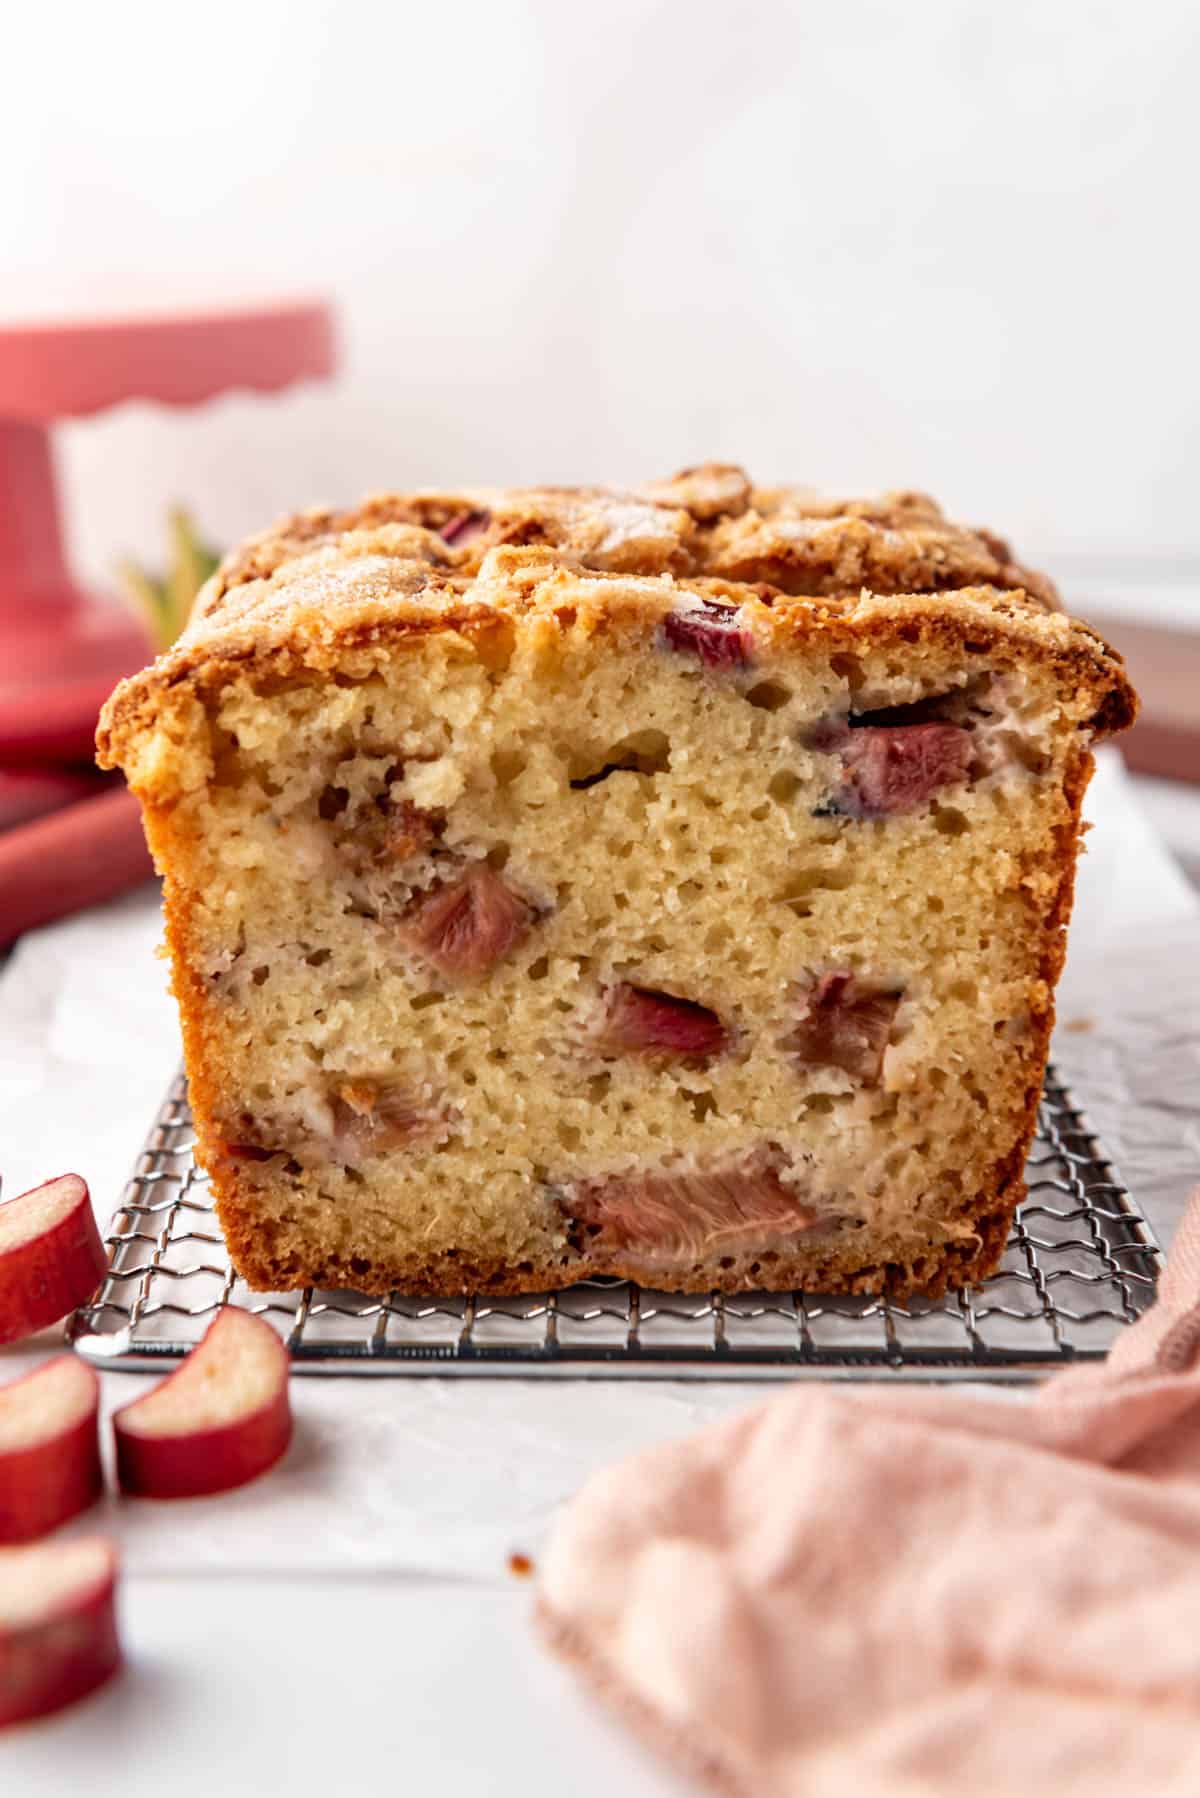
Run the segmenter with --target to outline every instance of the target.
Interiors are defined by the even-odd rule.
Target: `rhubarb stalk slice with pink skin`
[[[0,1343],[18,1340],[57,1322],[89,1299],[107,1270],[107,1257],[98,1231],[86,1183],[76,1174],[66,1174],[0,1205]]]
[[[679,606],[664,617],[661,628],[664,640],[673,649],[696,657],[706,666],[712,668],[735,668],[748,665],[751,654],[751,642],[748,634],[739,628],[739,609],[703,599],[693,604]]]
[[[111,1545],[100,1538],[81,1538],[69,1541],[0,1550],[0,1728],[51,1714],[88,1696],[117,1672],[122,1660],[116,1618],[117,1558]]]
[[[439,534],[445,542],[456,547],[463,547],[487,530],[491,522],[491,513],[480,508],[459,512],[441,527]]]
[[[728,1044],[728,1032],[717,1013],[699,1003],[670,994],[622,982],[611,988],[606,996],[604,1011],[590,1039],[601,1052],[638,1053],[653,1057],[680,1058],[701,1058],[720,1054]]]
[[[805,1011],[782,1045],[808,1067],[837,1067],[866,1086],[878,1085],[893,1023],[902,997],[901,990],[858,979],[850,970],[832,970],[822,974],[808,995]]]
[[[413,900],[400,923],[400,936],[419,956],[451,979],[469,979],[484,975],[526,936],[534,917],[533,909],[484,861],[473,863],[465,872]]]
[[[282,1340],[267,1322],[247,1311],[226,1306],[182,1364],[151,1391],[113,1414],[118,1482],[126,1493],[151,1498],[182,1498],[210,1494],[238,1487],[266,1472],[286,1452],[292,1434],[289,1388],[290,1361]]]
[[[782,1182],[777,1157],[765,1150],[733,1164],[709,1169],[652,1169],[575,1183],[566,1201],[576,1221],[590,1230],[587,1245],[589,1254],[626,1255],[667,1268],[685,1268],[714,1256],[780,1246],[830,1221]]]
[[[103,1490],[98,1429],[99,1383],[93,1370],[73,1355],[64,1354],[0,1389],[0,1544],[9,1545],[34,1541],[94,1504]]]
[[[973,753],[972,733],[960,726],[939,721],[914,724],[846,727],[817,741],[813,746],[838,753],[847,777],[835,800],[839,810],[860,818],[875,819],[912,813],[924,807],[938,790],[964,783],[969,777]]]

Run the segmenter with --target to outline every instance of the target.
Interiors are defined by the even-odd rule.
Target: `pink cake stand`
[[[197,404],[234,388],[277,391],[300,379],[328,376],[336,365],[332,310],[323,302],[293,302],[193,314],[0,327],[0,761],[91,759],[97,712],[119,678],[145,664],[153,650],[142,629],[118,602],[82,591],[72,579],[64,555],[49,428],[58,419],[89,415],[136,397],[180,406]]]

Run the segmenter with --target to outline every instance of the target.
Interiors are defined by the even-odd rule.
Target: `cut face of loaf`
[[[614,1274],[666,1289],[931,1290],[979,1277],[998,1259],[1012,1217],[1044,1065],[1093,737],[1128,721],[1133,701],[1116,660],[1081,626],[996,589],[811,599],[713,577],[612,573],[562,549],[490,546],[467,575],[371,541],[297,553],[218,602],[171,657],[117,695],[102,741],[139,790],[160,868],[199,1141],[236,1267],[253,1286],[516,1292]],[[469,529],[443,518],[450,551]]]

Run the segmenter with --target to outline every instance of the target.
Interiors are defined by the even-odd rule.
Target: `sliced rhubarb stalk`
[[[738,1163],[707,1170],[653,1170],[579,1182],[570,1190],[567,1204],[575,1220],[588,1231],[588,1251],[600,1255],[628,1253],[666,1267],[686,1267],[718,1255],[765,1249],[803,1234],[829,1221],[781,1181],[778,1154],[765,1150]]]
[[[117,1560],[111,1545],[97,1538],[0,1550],[0,1728],[53,1713],[87,1696],[117,1672],[121,1659],[115,1611]]]
[[[153,876],[154,870],[144,841],[137,802],[127,790],[122,789],[64,807],[52,816],[16,828],[0,837],[0,948],[24,932],[111,897]]]
[[[225,1154],[235,1161],[262,1163],[276,1156],[291,1156],[303,1166],[321,1167],[331,1161],[350,1167],[365,1158],[389,1153],[425,1139],[445,1137],[450,1114],[416,1097],[408,1086],[393,1079],[356,1076],[308,1090],[298,1101],[261,1121],[243,1112],[222,1145]]]
[[[793,1031],[784,1040],[783,1047],[795,1055],[805,1067],[838,1067],[866,1086],[879,1084],[884,1057],[902,991],[860,979],[848,970],[834,970],[823,973],[808,995],[805,1010]]]
[[[941,789],[964,782],[968,778],[973,754],[972,733],[960,726],[940,721],[899,726],[874,726],[844,729],[834,740],[813,743],[815,747],[836,749],[846,772],[846,780],[836,799],[837,809],[854,816],[871,819],[911,813],[923,807]]]
[[[103,1489],[98,1432],[99,1383],[94,1372],[74,1355],[64,1354],[0,1389],[0,1543],[8,1545],[31,1541],[50,1532],[94,1503]]]
[[[421,957],[451,979],[478,977],[491,969],[524,938],[535,916],[531,907],[503,881],[486,862],[476,862],[463,874],[419,897],[405,913],[400,926],[400,937]]]
[[[745,666],[751,659],[751,639],[739,626],[739,609],[703,599],[680,607],[666,615],[661,626],[664,640],[672,649],[696,656],[705,665],[712,668],[731,668]]]
[[[90,1297],[107,1270],[107,1257],[98,1231],[86,1183],[76,1174],[66,1174],[0,1205],[0,1343],[18,1340],[57,1322]]]
[[[460,511],[440,528],[439,534],[446,543],[462,548],[487,530],[491,522],[491,512],[481,509]]]
[[[28,767],[0,767],[0,833],[54,812],[79,800],[94,797],[103,792],[105,784],[97,775],[32,766]]]
[[[679,1058],[704,1057],[720,1054],[728,1044],[728,1032],[717,1013],[701,1004],[657,990],[620,983],[609,990],[601,1018],[590,1040],[601,1052],[632,1052]]]
[[[179,1498],[215,1493],[240,1486],[266,1472],[285,1453],[292,1431],[288,1384],[290,1363],[287,1351],[274,1328],[252,1313],[227,1305],[177,1370],[144,1396],[116,1412],[113,1419],[118,1477],[122,1489],[137,1496]]]
[[[384,1154],[409,1145],[437,1128],[440,1121],[432,1115],[428,1107],[421,1106],[403,1085],[369,1080],[356,1080],[341,1083],[332,1102],[335,1153],[340,1160],[352,1160],[366,1156]]]

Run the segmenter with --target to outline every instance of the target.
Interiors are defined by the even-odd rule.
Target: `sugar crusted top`
[[[1053,608],[1058,597],[1047,578],[1017,565],[1006,543],[988,531],[966,529],[947,520],[934,500],[916,492],[893,492],[875,498],[833,499],[801,487],[754,488],[740,467],[709,463],[640,488],[623,490],[602,487],[507,489],[474,488],[451,492],[382,493],[346,510],[313,510],[285,519],[228,555],[201,601],[199,615],[214,616],[236,588],[275,575],[288,564],[326,547],[366,550],[368,541],[379,550],[461,578],[476,574],[490,548],[541,546],[556,551],[564,564],[609,573],[714,577],[772,587],[792,596],[826,597],[870,587],[877,592],[934,591],[982,585],[1023,590],[1031,600]]]
[[[837,500],[800,487],[755,488],[740,468],[714,462],[638,488],[561,487],[379,493],[353,508],[313,510],[290,517],[231,552],[204,588],[186,633],[155,665],[121,684],[105,709],[98,738],[102,765],[124,761],[130,740],[152,725],[162,695],[183,681],[204,684],[255,661],[330,670],[343,650],[414,629],[459,629],[475,635],[498,621],[540,611],[561,612],[582,595],[589,610],[664,612],[706,598],[740,606],[794,632],[829,620],[863,633],[902,596],[914,619],[939,628],[988,625],[1040,652],[1067,656],[1097,688],[1096,732],[1124,728],[1137,706],[1117,656],[1093,632],[1058,612],[1056,590],[1046,577],[1017,565],[1003,539],[949,522],[933,499],[913,491]]]

